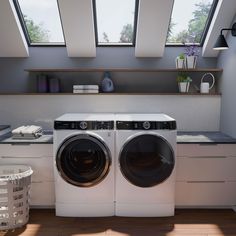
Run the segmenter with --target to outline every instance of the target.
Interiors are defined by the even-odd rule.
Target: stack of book
[[[73,93],[99,93],[99,86],[97,85],[73,85]]]

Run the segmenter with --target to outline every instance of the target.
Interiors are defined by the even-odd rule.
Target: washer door
[[[145,134],[134,137],[130,140],[124,145],[119,157],[120,164],[120,168],[122,173],[127,180],[134,185],[140,187],[151,187],[159,184],[166,180],[171,174],[174,168],[175,161],[174,154],[173,150],[169,143],[163,138],[156,135]]]
[[[60,147],[57,153],[56,160],[56,165],[59,172],[62,178],[69,183],[76,186],[84,187],[88,187],[93,186],[101,182],[105,178],[109,171],[109,168],[111,164],[111,158],[110,153],[106,145],[99,139],[93,136],[85,134],[74,136],[64,141]]]

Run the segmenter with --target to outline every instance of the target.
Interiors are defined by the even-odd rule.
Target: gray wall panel
[[[221,117],[220,127],[221,131],[222,131],[236,138],[236,82],[236,78],[235,74],[236,64],[236,37],[232,37],[230,33],[229,32],[227,39],[226,39],[229,46],[229,49],[225,51],[222,51],[218,59],[218,66],[223,68],[224,69],[221,77],[219,81],[219,89],[222,94]],[[236,21],[235,17],[234,22]]]
[[[175,68],[175,57],[185,50],[180,47],[166,47],[164,56],[161,58],[135,58],[134,53],[134,48],[120,47],[111,47],[107,48],[103,47],[97,48],[97,54],[96,58],[68,58],[65,47],[30,47],[30,57],[25,59],[5,58],[0,58],[0,69],[1,73],[0,80],[0,93],[7,92],[36,92],[36,82],[35,75],[24,72],[24,68],[48,68],[74,68],[83,67],[87,68],[96,67],[116,67],[139,68],[150,68],[154,69],[159,68]],[[177,92],[177,86],[175,81],[176,75],[175,73],[163,73],[153,74],[145,73],[141,74],[127,73],[122,73],[114,74],[113,72],[112,77],[116,86],[116,91],[118,92],[122,91],[127,92],[135,91],[138,92],[142,91],[145,92]],[[95,83],[99,84],[102,78],[102,73],[74,74],[67,74],[63,73],[55,75],[61,79],[63,91],[70,92],[73,83]],[[206,58],[198,57],[198,67],[216,67],[216,58]],[[199,74],[194,77],[202,77]]]

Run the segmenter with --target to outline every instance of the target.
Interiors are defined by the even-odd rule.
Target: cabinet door
[[[16,143],[18,144],[12,143],[14,144],[0,144],[0,156],[5,156],[24,157],[34,157],[49,156],[53,156],[53,145],[51,144],[34,144],[20,143]]]
[[[51,156],[30,157],[18,157],[7,155],[9,156],[0,156],[0,164],[3,165],[13,165],[18,164],[27,165],[31,167],[33,171],[32,177],[32,181],[52,181],[54,180],[53,169],[53,157]]]
[[[203,145],[197,144],[181,144],[177,146],[177,167],[176,176],[177,180],[176,187],[176,202],[177,206],[187,206],[191,207],[198,206],[231,206],[236,204],[236,173],[235,169],[236,163],[236,144],[230,144]]]
[[[177,162],[177,173],[176,175],[177,181],[236,181],[236,170],[235,172],[236,164],[236,157],[224,156],[210,156],[212,157],[204,156],[206,157],[200,156],[192,156],[190,157],[178,157]]]
[[[33,170],[31,188],[30,193],[30,205],[38,207],[49,206],[54,206],[55,200],[54,180],[53,169],[53,158],[52,145],[48,144],[40,144],[22,145],[0,144],[0,165],[20,164],[27,165],[31,166],[32,170]]]
[[[236,182],[199,182],[190,181],[188,182],[176,182],[176,206],[190,206],[188,207],[195,206],[216,206],[214,207],[231,206],[236,205]]]
[[[32,181],[30,191],[30,206],[33,207],[53,207],[55,204],[55,191],[54,182],[52,181],[43,181],[45,182],[39,181]]]
[[[220,156],[236,156],[236,144],[178,144],[177,147],[177,156],[185,157],[198,156],[204,156],[202,157],[209,156],[207,157],[215,156],[213,157]]]

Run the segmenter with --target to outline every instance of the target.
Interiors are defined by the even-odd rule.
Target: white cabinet
[[[32,170],[33,170],[31,187],[30,196],[30,205],[34,207],[50,207],[54,206],[55,202],[54,184],[53,165],[53,144],[36,144],[18,143],[8,144],[0,143],[0,164],[23,164],[31,166]]]
[[[236,204],[236,144],[177,144],[177,165],[176,180],[177,178],[176,187],[176,207],[229,207]]]

